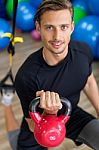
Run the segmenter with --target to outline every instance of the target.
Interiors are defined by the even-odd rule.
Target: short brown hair
[[[43,0],[43,1],[39,7],[35,15],[34,20],[34,21],[38,21],[40,23],[41,16],[47,11],[53,10],[54,11],[68,9],[70,11],[72,20],[73,20],[74,10],[73,12],[73,7],[70,1],[71,0]]]

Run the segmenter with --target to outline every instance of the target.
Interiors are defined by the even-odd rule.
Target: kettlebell
[[[41,146],[46,147],[54,147],[59,145],[60,144],[61,144],[64,139],[66,135],[66,127],[65,125],[68,120],[69,120],[71,111],[71,104],[68,99],[64,98],[61,98],[61,101],[62,103],[65,107],[66,108],[64,114],[60,114],[59,116],[50,114],[45,116],[43,116],[38,112],[37,111],[37,106],[39,105],[40,97],[36,97],[38,98],[33,99],[30,104],[29,107],[29,112],[30,116],[35,123],[34,128],[34,136],[36,140]]]

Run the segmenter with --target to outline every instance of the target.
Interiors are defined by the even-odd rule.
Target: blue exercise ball
[[[97,58],[99,61],[99,38],[97,42],[96,53]]]
[[[72,39],[75,40],[81,41],[85,42],[91,47],[94,58],[96,58],[96,44],[99,37],[99,17],[97,16],[87,16],[85,17],[81,20],[79,22],[75,27],[74,31],[72,35]]]
[[[4,0],[0,0],[0,18],[6,18],[6,9],[5,5]]]
[[[87,2],[90,12],[94,15],[99,15],[99,0],[87,0]]]
[[[30,0],[30,3],[34,6],[32,7],[38,8],[41,3],[43,0]]]
[[[86,4],[85,0],[74,0],[72,3],[74,7],[77,7],[82,9],[88,13],[89,10],[88,9],[87,2]]]
[[[11,33],[12,31],[10,24],[5,20],[1,18],[0,19],[0,50],[1,50],[8,46],[8,45],[10,41],[11,40],[7,37],[2,37],[4,33],[8,33],[7,32]]]
[[[36,12],[36,9],[31,6],[30,3],[26,2],[20,2],[17,9],[16,23],[16,27],[21,30],[24,31],[30,31],[34,29],[35,29],[34,16]]]

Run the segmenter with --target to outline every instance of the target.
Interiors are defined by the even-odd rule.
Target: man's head
[[[70,1],[68,0],[43,0],[43,1],[37,11],[35,15],[34,20],[38,22],[40,25],[41,17],[46,11],[52,11],[50,10],[55,11],[62,10],[66,9],[70,11],[71,17],[73,21],[73,17],[74,13],[72,5]]]
[[[36,28],[36,30],[40,33],[42,41],[44,45],[44,48],[46,52],[48,55],[53,54],[51,55],[55,54],[55,56],[59,54],[61,57],[62,55],[64,56],[66,55],[68,48],[68,44],[70,40],[71,34],[72,33],[74,28],[73,17],[73,11],[71,3],[67,0],[44,0],[40,6],[35,16]]]

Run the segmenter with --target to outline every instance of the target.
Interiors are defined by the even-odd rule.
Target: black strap
[[[13,16],[12,29],[12,33],[11,37],[12,35],[8,48],[8,52],[13,56],[15,53],[15,49],[13,48],[15,48],[13,43],[14,43],[15,30],[16,16],[17,10],[18,0],[13,0]],[[14,80],[12,72],[12,68],[10,65],[10,69],[6,75],[0,82],[0,90],[1,92],[2,88],[13,88],[14,90]],[[9,78],[12,84],[7,84],[5,83]]]
[[[6,76],[2,79],[0,83],[3,83],[1,84],[5,83],[8,78],[10,79],[13,84],[14,84],[14,79],[12,74],[12,70],[10,69]]]
[[[2,89],[13,89],[11,90],[15,91],[14,84],[14,77],[13,76],[11,68],[8,73],[6,75],[0,82],[0,91],[2,91]],[[11,84],[6,83],[6,81],[9,79],[11,82]]]
[[[12,33],[10,42],[8,48],[8,53],[11,53],[12,55],[12,57],[15,53],[15,48],[13,44],[15,33],[15,28],[16,20],[16,16],[17,10],[18,0],[13,0],[13,18],[12,22],[13,20],[12,25]]]

